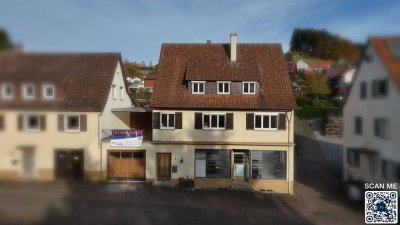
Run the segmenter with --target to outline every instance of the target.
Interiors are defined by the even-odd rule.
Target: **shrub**
[[[297,106],[301,107],[302,106],[306,105],[310,105],[311,101],[309,98],[305,97],[296,97],[296,100]]]
[[[323,107],[333,107],[333,104],[330,102],[326,100],[313,100],[312,102],[312,106]]]

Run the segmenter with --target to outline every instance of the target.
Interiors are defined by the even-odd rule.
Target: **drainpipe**
[[[100,118],[102,115],[102,113],[98,115],[98,145],[100,153],[100,169],[99,167],[100,176],[101,180],[103,178],[102,175],[102,147],[101,138],[102,138],[101,136],[102,132],[100,128]]]
[[[288,147],[287,145],[288,151],[286,152],[288,152],[287,156],[288,166],[287,165],[288,169],[288,182],[289,180],[288,185],[288,190],[290,193],[290,182],[289,178],[290,172],[290,163],[289,163],[291,158],[290,157],[290,145],[289,147],[290,139],[291,122],[293,114],[293,113],[290,114],[290,118],[288,115],[288,112],[285,112],[286,117],[288,122],[288,127],[287,125],[288,129],[287,128],[288,132]],[[294,175],[293,173],[293,177],[294,179]]]

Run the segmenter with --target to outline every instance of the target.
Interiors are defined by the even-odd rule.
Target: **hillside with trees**
[[[310,29],[306,29],[296,28],[293,32],[290,43],[290,52],[294,53],[295,52],[308,56],[315,57],[322,59],[329,59],[335,61],[341,59],[348,61],[357,61],[361,56],[363,46],[362,44],[354,43],[348,40],[333,34],[325,30]]]
[[[140,63],[134,62],[125,61],[124,63],[124,67],[125,73],[128,77],[134,78],[132,77],[137,77],[142,79],[146,76],[151,74],[155,74],[157,67],[157,65],[153,66],[151,62],[147,65],[143,62]]]
[[[0,28],[0,50],[6,50],[11,49],[13,48],[13,44],[10,39],[6,31],[5,30]]]

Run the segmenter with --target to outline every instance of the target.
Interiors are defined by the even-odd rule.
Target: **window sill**
[[[202,130],[212,130],[210,131],[215,130],[226,130],[226,128],[202,128]]]
[[[24,132],[29,132],[33,133],[40,132],[40,129],[24,129]]]
[[[64,132],[71,133],[79,133],[82,131],[78,130],[64,130]]]
[[[174,127],[160,127],[160,130],[173,130],[176,128]]]
[[[278,131],[278,128],[254,128],[255,131]]]

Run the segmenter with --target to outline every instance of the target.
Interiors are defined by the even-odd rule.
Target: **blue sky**
[[[262,0],[258,1],[246,0],[204,0],[200,1],[180,0],[171,1],[165,0],[98,0],[94,1],[72,0],[2,0],[0,10],[0,26],[6,29],[14,42],[21,43],[26,51],[114,51],[121,52],[124,59],[142,61],[157,63],[162,42],[176,42],[203,43],[209,39],[215,42],[229,42],[229,33],[234,32],[238,33],[238,42],[267,42],[282,43],[284,51],[288,51],[291,34],[294,28],[298,27],[307,28],[323,28],[354,41],[364,42],[369,35],[377,35],[400,34],[400,0]]]

